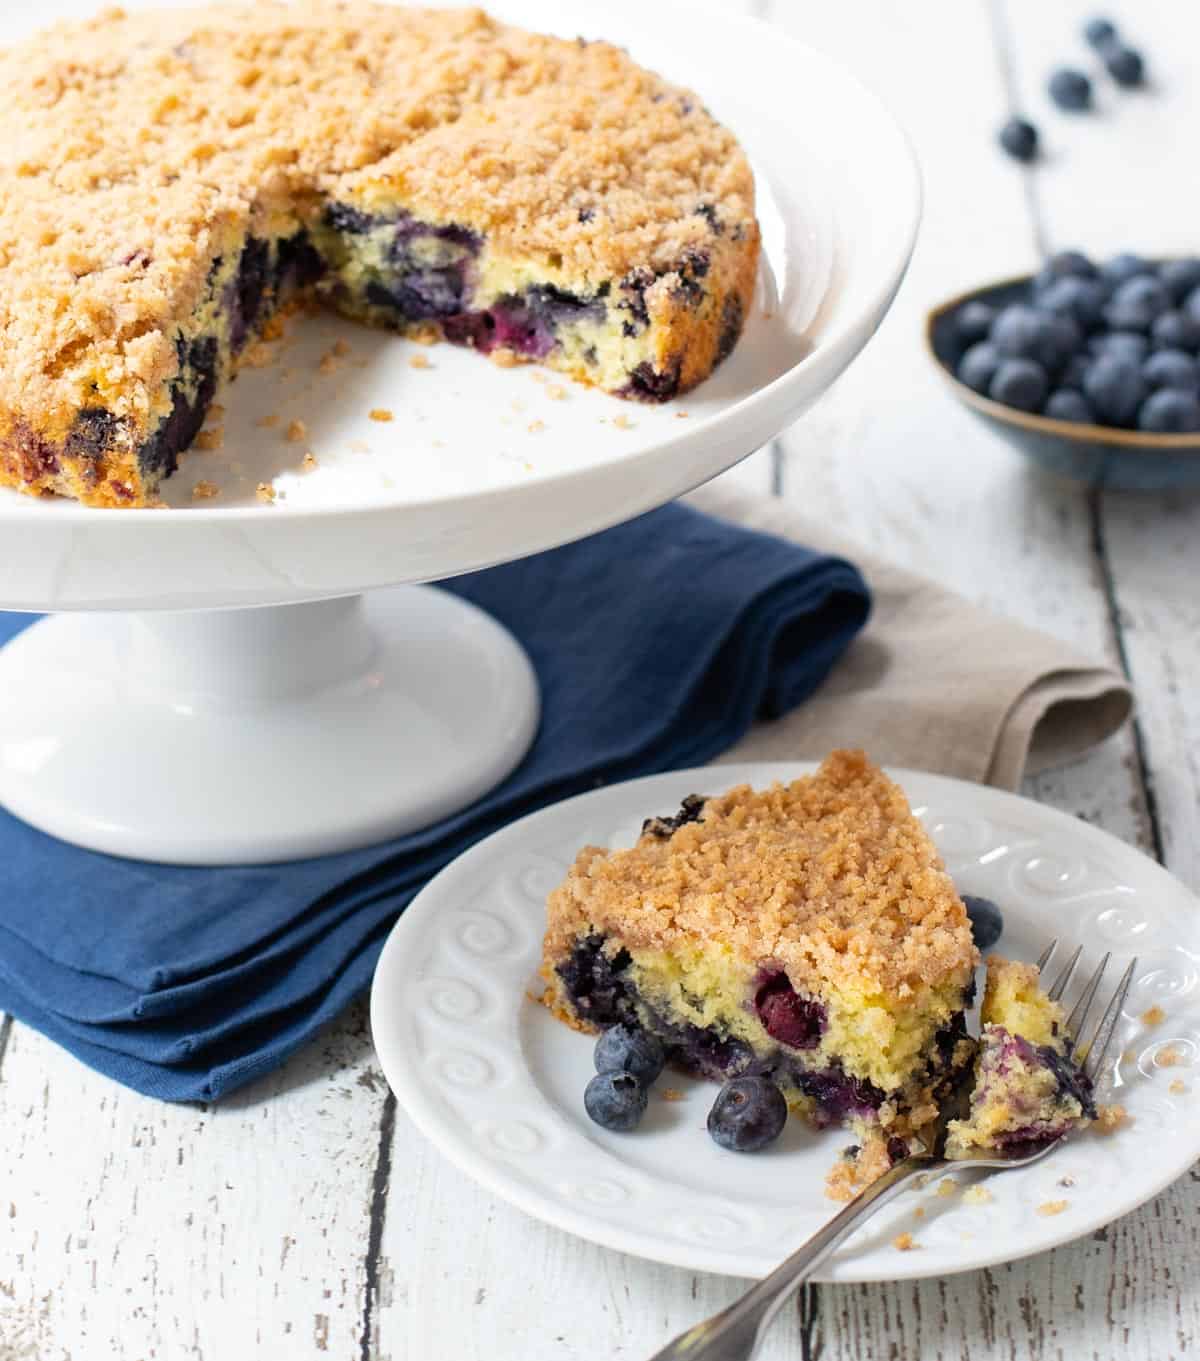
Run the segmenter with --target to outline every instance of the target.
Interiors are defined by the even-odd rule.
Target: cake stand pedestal
[[[113,854],[180,864],[258,863],[301,858],[365,845],[418,829],[471,803],[504,778],[524,756],[536,730],[539,710],[537,681],[524,651],[507,631],[477,608],[433,587],[408,586],[330,600],[256,609],[116,614],[64,614],[35,623],[0,652],[0,800],[20,818],[68,841]]]

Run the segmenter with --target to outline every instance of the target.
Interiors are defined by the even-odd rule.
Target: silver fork
[[[968,1165],[973,1169],[1007,1170],[1027,1166],[1044,1158],[1063,1142],[1065,1135],[1026,1157],[950,1159],[944,1155],[949,1122],[965,1113],[973,1080],[972,1065],[967,1066],[932,1126],[920,1133],[925,1149],[900,1161],[863,1191],[783,1263],[729,1307],[687,1331],[653,1356],[649,1361],[751,1361],[780,1308],[855,1229],[920,1175],[929,1175],[945,1168]],[[1073,1039],[1070,1053],[1095,1085],[1099,1083],[1136,965],[1136,958],[1130,961],[1087,1044]],[[1107,952],[1085,986],[1067,1021],[1070,1037],[1080,1037],[1111,957]],[[1076,949],[1049,990],[1051,999],[1060,1001],[1072,979],[1083,949]],[[1057,949],[1057,939],[1050,944],[1038,962],[1039,971],[1045,968]]]

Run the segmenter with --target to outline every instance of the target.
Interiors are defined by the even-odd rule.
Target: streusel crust
[[[294,6],[273,3],[128,15],[112,9],[89,23],[60,25],[0,55],[0,85],[6,91],[0,168],[0,479],[33,491],[54,490],[102,505],[138,502],[137,446],[171,411],[168,385],[184,366],[179,333],[212,288],[213,272],[252,236],[274,242],[313,224],[329,201],[355,204],[366,213],[402,201],[406,212],[429,223],[455,223],[486,239],[489,251],[529,262],[539,280],[598,289],[648,267],[643,310],[662,330],[661,352],[676,350],[678,391],[703,378],[735,337],[753,285],[758,240],[751,171],[733,136],[708,115],[696,97],[643,70],[613,45],[538,36],[498,24],[477,9],[432,11],[313,0]],[[99,472],[71,462],[80,413],[99,409],[115,422]],[[682,302],[697,281],[674,270],[702,245],[707,290],[727,304],[694,316]]]
[[[629,850],[583,849],[565,881],[549,896],[546,959],[558,959],[582,931],[611,932],[628,948],[675,949],[693,940],[729,951],[749,962],[772,960],[784,966],[793,986],[818,991],[829,980],[861,991],[864,985],[899,1000],[949,979],[967,977],[977,958],[961,900],[935,849],[900,789],[859,750],[832,753],[814,775],[759,791],[743,785],[704,802],[699,820],[682,824],[666,838],[649,831]]]

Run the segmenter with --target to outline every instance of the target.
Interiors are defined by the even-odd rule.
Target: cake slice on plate
[[[932,1117],[941,1090],[974,1055],[963,1013],[972,1003],[977,956],[964,906],[929,837],[898,786],[858,751],[837,751],[811,776],[756,792],[744,785],[717,797],[692,796],[674,816],[650,819],[630,850],[584,849],[549,901],[543,968],[546,1003],[568,1024],[593,1032],[623,1021],[655,1033],[676,1065],[716,1080],[743,1074],[768,1075],[795,1109],[818,1126],[847,1125],[857,1132],[868,1158],[891,1160],[908,1152],[908,1136]]]

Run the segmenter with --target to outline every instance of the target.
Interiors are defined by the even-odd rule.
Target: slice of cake
[[[946,1153],[953,1158],[980,1156],[1026,1156],[1098,1116],[1090,1082],[1070,1056],[1070,1041],[1061,1004],[1051,1000],[1041,988],[1037,966],[989,956],[981,1020],[983,1029],[976,1065],[976,1081],[967,1118],[949,1123]]]
[[[500,361],[537,360],[619,396],[661,402],[703,380],[736,343],[752,296],[759,246],[752,176],[744,153],[695,96],[642,69],[613,45],[535,35],[496,23],[478,10],[425,10],[370,3],[312,0],[129,14],[113,9],[90,23],[61,25],[0,54],[3,144],[0,162],[0,481],[32,494],[59,493],[98,506],[143,506],[176,465],[239,357],[288,298],[317,296],[354,318],[474,347]]]
[[[971,1004],[977,955],[963,905],[932,843],[898,787],[859,752],[834,752],[815,775],[757,792],[744,785],[715,798],[688,798],[676,816],[648,820],[636,845],[626,850],[583,849],[563,884],[549,897],[544,952],[545,1001],[562,1019],[583,1030],[597,1030],[625,1021],[658,1035],[675,1063],[696,1074],[721,1079],[740,1074],[769,1074],[793,1107],[819,1126],[846,1124],[894,1157],[907,1153],[906,1137],[933,1116],[940,1088],[973,1056],[963,1011]]]

